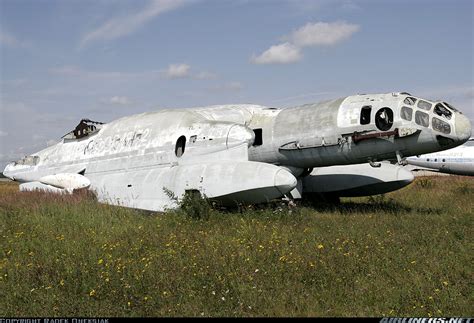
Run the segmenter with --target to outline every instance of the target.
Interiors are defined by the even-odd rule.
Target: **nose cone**
[[[7,165],[3,171],[3,175],[12,180],[14,180],[13,176],[11,174],[10,170],[13,166],[13,163],[11,163],[7,164]]]
[[[458,140],[462,143],[466,142],[470,137],[471,135],[472,128],[470,120],[465,116],[461,114],[457,114],[456,116],[455,123],[455,129],[456,135]]]
[[[297,181],[295,177],[289,172],[284,169],[280,169],[275,175],[274,180],[274,186],[283,194],[285,194],[289,192],[295,188],[297,184]]]

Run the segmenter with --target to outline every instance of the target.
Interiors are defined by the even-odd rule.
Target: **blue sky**
[[[474,120],[474,46],[473,33],[474,9],[472,0],[254,0],[126,0],[0,0],[0,168],[7,162],[39,150],[56,141],[84,118],[107,122],[122,116],[161,108],[186,107],[233,103],[252,103],[280,107],[290,106],[359,93],[406,91],[419,96],[451,102]]]

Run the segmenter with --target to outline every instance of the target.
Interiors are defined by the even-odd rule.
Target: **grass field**
[[[373,198],[347,198],[339,208],[312,208],[300,206],[291,209],[281,206],[235,212],[212,211],[208,219],[195,220],[182,212],[159,214],[99,204],[85,193],[68,196],[53,196],[36,192],[19,193],[14,183],[0,183],[0,316],[324,316],[408,316],[429,317],[474,316],[473,260],[474,178],[451,176],[447,177],[417,178],[413,184],[399,191]]]

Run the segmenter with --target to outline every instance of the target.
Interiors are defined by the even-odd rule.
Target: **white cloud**
[[[19,41],[13,36],[3,31],[0,31],[0,44],[10,47],[16,47],[19,45]]]
[[[244,87],[243,86],[240,82],[231,82],[226,85],[226,87],[230,90],[240,90]]]
[[[186,64],[171,64],[165,72],[166,77],[174,79],[177,78],[183,78],[190,77],[190,66]]]
[[[132,100],[125,96],[114,96],[108,99],[101,100],[101,102],[109,104],[120,105],[128,105],[132,103]]]
[[[34,141],[38,141],[39,140],[44,139],[44,136],[37,134],[33,134],[32,138]]]
[[[25,85],[29,81],[26,79],[12,79],[10,80],[0,80],[0,86],[11,87],[15,88],[18,87]]]
[[[296,104],[298,104],[294,102],[300,102],[302,99],[304,103],[306,99],[312,97],[324,97],[330,95],[334,95],[335,92],[329,91],[325,91],[327,92],[314,92],[301,94],[282,98],[275,99],[270,101],[271,102],[292,102]]]
[[[340,22],[327,23],[323,22],[309,23],[302,27],[294,31],[291,35],[282,37],[285,42],[271,47],[258,56],[253,55],[250,61],[256,64],[285,64],[292,63],[302,60],[302,55],[301,51],[303,47],[322,46],[329,46],[334,45],[348,39],[361,28],[357,25]]]
[[[335,22],[331,23],[320,22],[316,23],[309,23],[293,32],[290,37],[284,37],[285,39],[289,39],[292,43],[299,47],[318,46],[328,46],[337,44],[349,38],[361,28],[357,25],[353,24],[349,24],[345,22]]]
[[[93,41],[110,40],[122,37],[131,34],[156,17],[161,14],[178,8],[184,4],[191,2],[184,0],[152,0],[149,5],[137,12],[126,16],[112,18],[96,29],[84,35],[81,41],[81,47]]]
[[[194,76],[194,78],[204,80],[212,79],[216,79],[217,77],[217,75],[213,73],[205,71],[202,71]]]
[[[8,133],[4,131],[0,130],[0,137],[4,137],[8,135]]]
[[[264,51],[261,55],[257,56],[254,55],[251,59],[252,62],[256,64],[286,64],[296,62],[301,60],[302,56],[299,48],[290,43],[286,42],[278,45],[271,46],[268,50]]]
[[[0,30],[0,45],[1,45],[12,48],[17,48],[21,47],[23,48],[28,47],[26,43],[17,39],[16,37],[9,33],[3,30]]]
[[[58,67],[50,69],[51,73],[60,75],[78,77],[93,79],[103,79],[110,78],[117,79],[122,78],[126,76],[130,76],[130,74],[121,73],[119,72],[99,72],[84,70],[75,66],[67,66]]]
[[[243,85],[239,82],[235,81],[234,82],[230,82],[226,83],[211,87],[211,88],[208,89],[215,92],[234,92],[239,91],[243,89]]]
[[[59,142],[57,141],[59,140],[49,139],[51,140],[47,140],[46,145],[48,147],[53,145]]]
[[[211,80],[217,78],[217,74],[211,72],[205,71],[191,73],[191,66],[187,64],[170,64],[168,69],[162,72],[166,77],[171,79],[184,78],[191,78],[199,80]]]

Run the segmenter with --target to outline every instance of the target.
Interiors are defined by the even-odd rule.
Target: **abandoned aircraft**
[[[433,152],[459,146],[471,136],[471,124],[463,114],[447,103],[417,98],[407,93],[387,93],[350,96],[324,102],[280,109],[254,105],[225,105],[184,109],[168,109],[125,117],[106,124],[84,119],[58,143],[6,166],[3,174],[21,183],[20,190],[42,189],[58,192],[69,192],[76,189],[87,188],[94,191],[101,202],[135,208],[160,211],[178,206],[176,200],[170,198],[169,191],[179,198],[187,191],[198,191],[209,198],[224,204],[241,203],[261,203],[286,195],[294,198],[327,192],[342,195],[365,195],[389,191],[405,186],[413,180],[413,176],[399,166],[377,162],[382,160],[393,159],[401,163],[404,157]]]
[[[470,138],[466,143],[458,147],[435,153],[414,156],[406,158],[407,163],[416,166],[421,167],[421,170],[426,169],[452,174],[474,176],[474,138]]]

